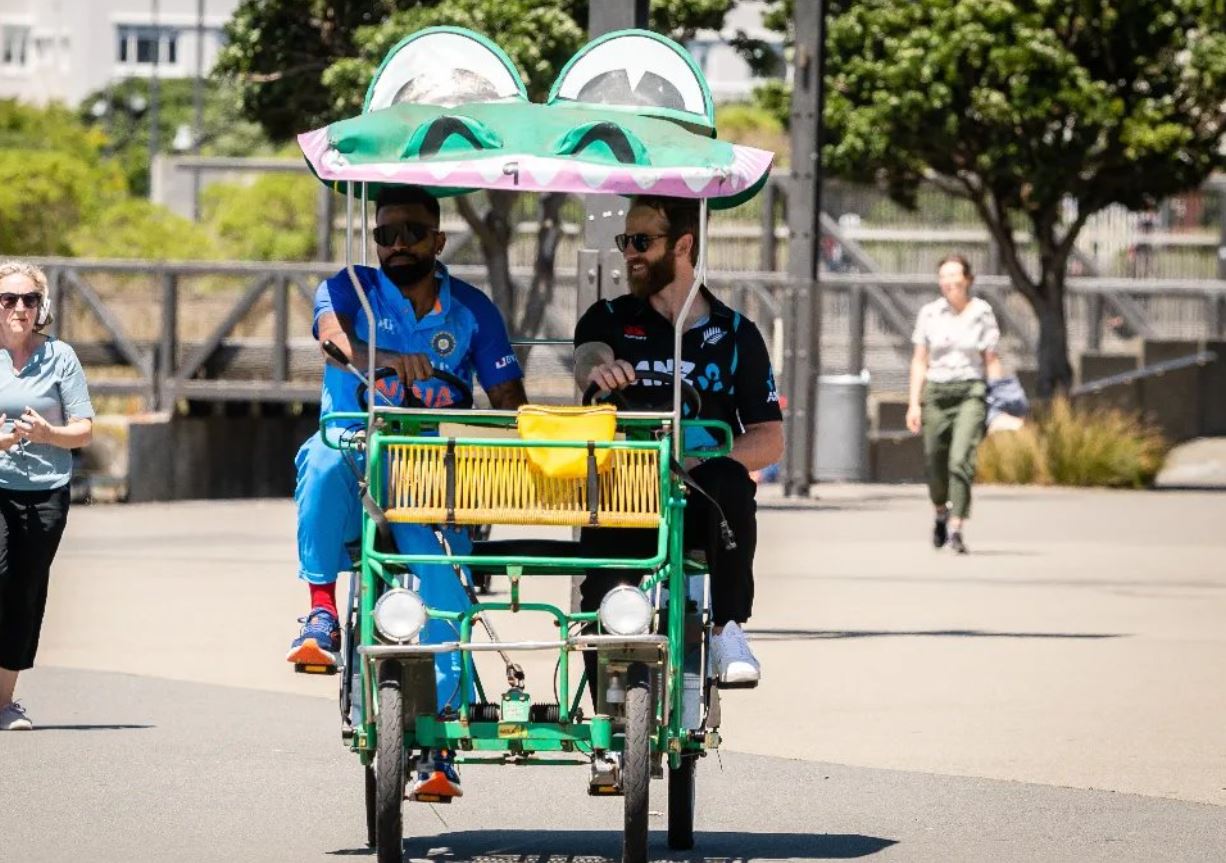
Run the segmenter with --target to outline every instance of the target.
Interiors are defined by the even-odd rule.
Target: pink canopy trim
[[[629,196],[647,193],[693,199],[730,197],[753,187],[771,167],[773,152],[733,144],[734,158],[730,166],[696,166],[663,168],[605,165],[562,158],[506,154],[491,157],[448,160],[442,159],[353,164],[329,146],[327,127],[299,135],[297,141],[316,175],[323,181],[411,184],[432,187],[499,189],[536,192],[602,193]]]

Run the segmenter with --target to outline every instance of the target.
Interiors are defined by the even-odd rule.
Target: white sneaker
[[[27,731],[32,730],[33,726],[24,709],[18,702],[13,702],[0,710],[0,731]]]
[[[710,664],[712,675],[722,685],[748,687],[756,686],[760,678],[760,666],[750,649],[744,634],[737,622],[728,622],[719,635],[712,635],[710,642]]]

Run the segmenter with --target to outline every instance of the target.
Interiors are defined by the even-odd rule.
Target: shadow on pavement
[[[434,863],[535,863],[546,857],[553,863],[614,863],[621,858],[621,833],[613,831],[572,831],[495,830],[491,831],[462,831],[425,839],[408,839],[405,843],[405,860],[428,860]],[[839,860],[867,857],[898,843],[894,840],[856,834],[695,832],[695,849],[688,852],[668,851],[662,831],[653,831],[649,847],[649,857],[653,860],[728,863],[750,859],[782,860],[786,859]],[[373,848],[334,850],[333,856],[373,856]]]
[[[35,724],[33,731],[100,731],[146,729],[153,728],[157,726],[145,724],[65,724],[55,725]]]
[[[746,630],[747,638],[756,641],[778,641],[896,637],[939,637],[984,638],[1052,639],[1071,639],[1090,640],[1120,638],[1129,636],[1113,633],[1055,633],[970,630],[828,630],[751,628]]]

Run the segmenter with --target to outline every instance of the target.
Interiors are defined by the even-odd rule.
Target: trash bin
[[[869,478],[869,458],[867,401],[870,379],[869,371],[864,370],[859,374],[823,375],[819,377],[815,463],[816,479],[820,482],[866,482]]]

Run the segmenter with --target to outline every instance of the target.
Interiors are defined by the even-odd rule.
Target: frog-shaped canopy
[[[714,108],[705,80],[690,55],[677,43],[645,30],[623,30],[592,41],[564,66],[546,104],[529,102],[520,76],[506,54],[482,35],[461,28],[424,28],[401,41],[389,52],[368,89],[363,114],[299,136],[299,143],[314,173],[326,183],[413,184],[429,187],[440,196],[480,189],[632,195],[647,194],[708,199],[713,209],[734,206],[752,197],[766,181],[774,154],[714,139]]]

